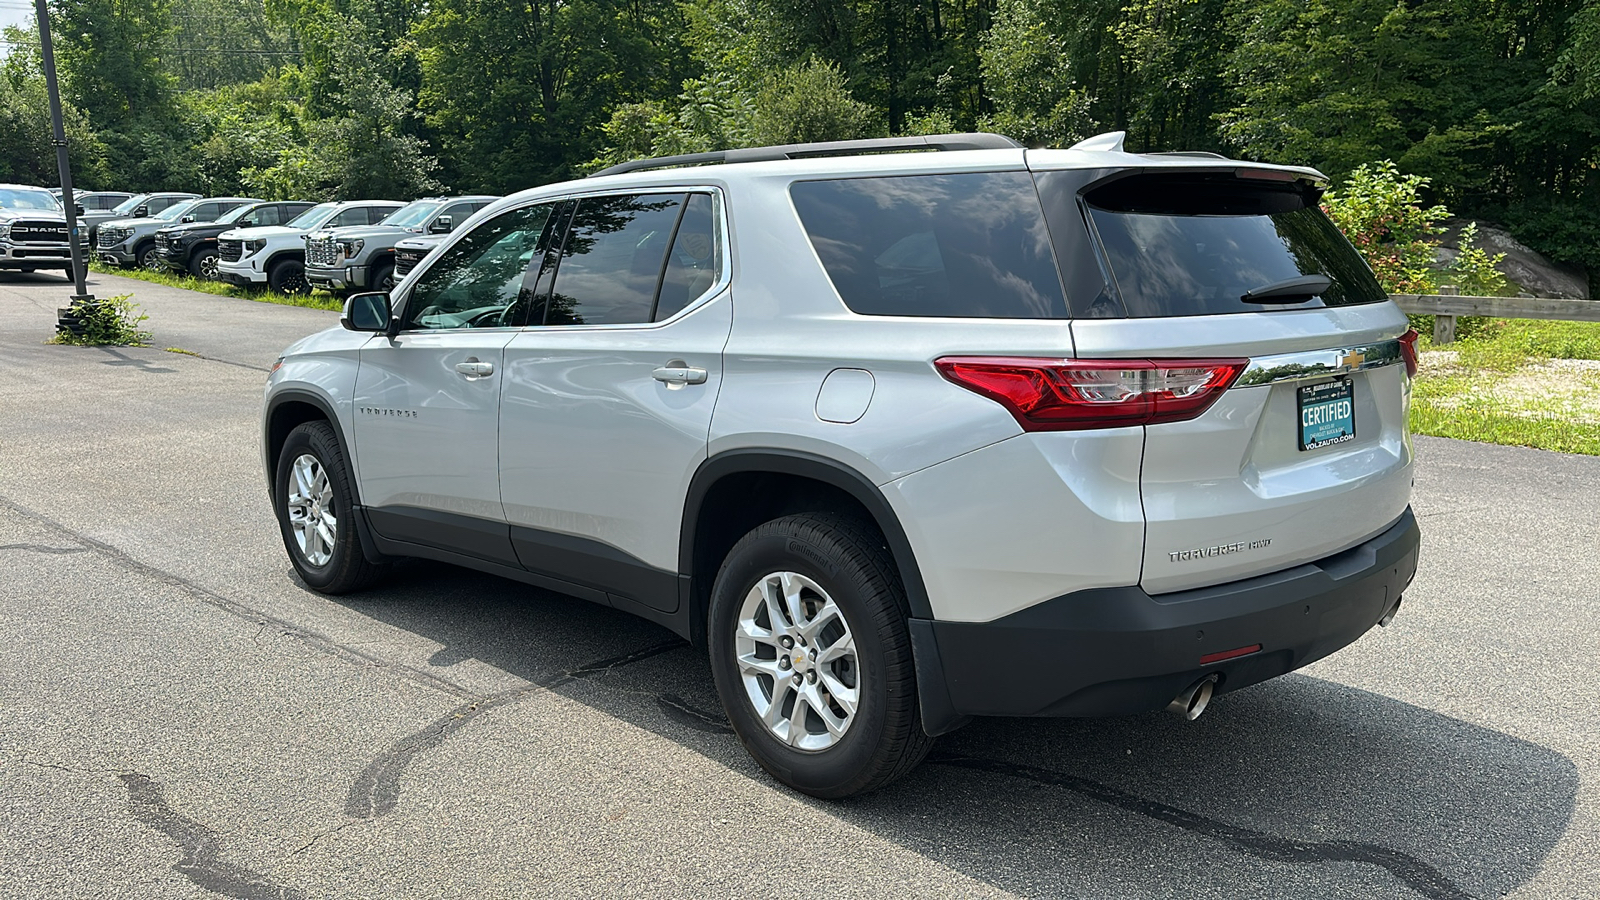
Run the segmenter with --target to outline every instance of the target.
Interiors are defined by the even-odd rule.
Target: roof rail
[[[1193,157],[1215,159],[1229,159],[1229,157],[1214,152],[1206,151],[1150,151],[1143,155],[1175,156],[1182,157]]]
[[[969,133],[807,143],[764,147],[746,148],[634,160],[609,167],[594,173],[589,178],[644,170],[707,164],[729,164],[776,160],[922,150],[946,151],[992,149],[1021,149],[1023,145],[1008,137],[990,133]]]

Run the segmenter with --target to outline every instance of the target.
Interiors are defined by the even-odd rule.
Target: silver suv
[[[264,410],[264,460],[285,546],[304,583],[327,594],[366,587],[395,556],[445,560],[625,610],[666,626],[707,651],[725,712],[747,749],[776,779],[817,797],[841,797],[876,788],[912,769],[937,736],[976,716],[1100,716],[1168,709],[1194,719],[1214,696],[1281,675],[1343,647],[1394,615],[1417,566],[1418,527],[1409,509],[1413,453],[1406,426],[1416,334],[1317,204],[1325,181],[1312,169],[1237,162],[1206,154],[1129,154],[1112,134],[1063,150],[1029,150],[992,134],[740,150],[637,162],[505,198],[473,216],[388,294],[351,296],[342,325],[291,346],[269,377]]]

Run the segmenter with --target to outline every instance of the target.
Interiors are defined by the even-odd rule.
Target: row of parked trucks
[[[270,201],[244,197],[205,197],[185,192],[156,192],[135,195],[111,192],[78,192],[78,234],[91,255],[105,264],[180,272],[246,287],[266,288],[285,293],[308,293],[314,286],[342,295],[365,289],[388,290],[462,221],[497,198],[484,195],[424,198],[407,203],[388,200],[355,200],[334,202]],[[58,191],[56,209],[36,203],[28,211],[43,242],[24,250],[12,269],[70,268],[65,219]],[[0,185],[1,189],[46,193],[40,188]],[[0,196],[0,218],[4,218],[5,202]]]

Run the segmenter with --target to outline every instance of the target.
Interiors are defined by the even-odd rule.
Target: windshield
[[[39,210],[57,212],[62,208],[58,200],[46,190],[10,188],[0,190],[0,208],[22,210]]]
[[[383,220],[382,224],[403,228],[413,228],[419,226],[428,219],[444,205],[444,201],[436,200],[417,200],[402,208]]]
[[[123,202],[114,208],[113,212],[125,216],[130,216],[135,209],[147,202],[151,195],[147,194],[140,194],[134,196]]]
[[[323,203],[310,208],[286,223],[286,227],[309,230],[318,227],[332,215],[337,207],[337,203]]]
[[[198,204],[199,200],[189,200],[174,205],[156,214],[154,218],[165,221],[177,221]]]

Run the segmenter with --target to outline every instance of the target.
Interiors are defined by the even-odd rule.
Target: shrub
[[[68,328],[58,325],[58,331],[51,339],[50,343],[86,346],[140,346],[151,340],[151,332],[139,330],[138,325],[148,318],[131,300],[131,293],[99,300],[75,300],[70,308],[69,318],[76,318],[75,327]]]
[[[1424,208],[1418,194],[1429,182],[1425,177],[1400,174],[1395,163],[1386,160],[1356,168],[1341,187],[1324,195],[1324,210],[1369,263],[1383,288],[1392,293],[1431,294],[1438,288],[1430,268],[1439,242],[1433,238],[1444,230],[1435,223],[1450,214],[1442,204]]]

